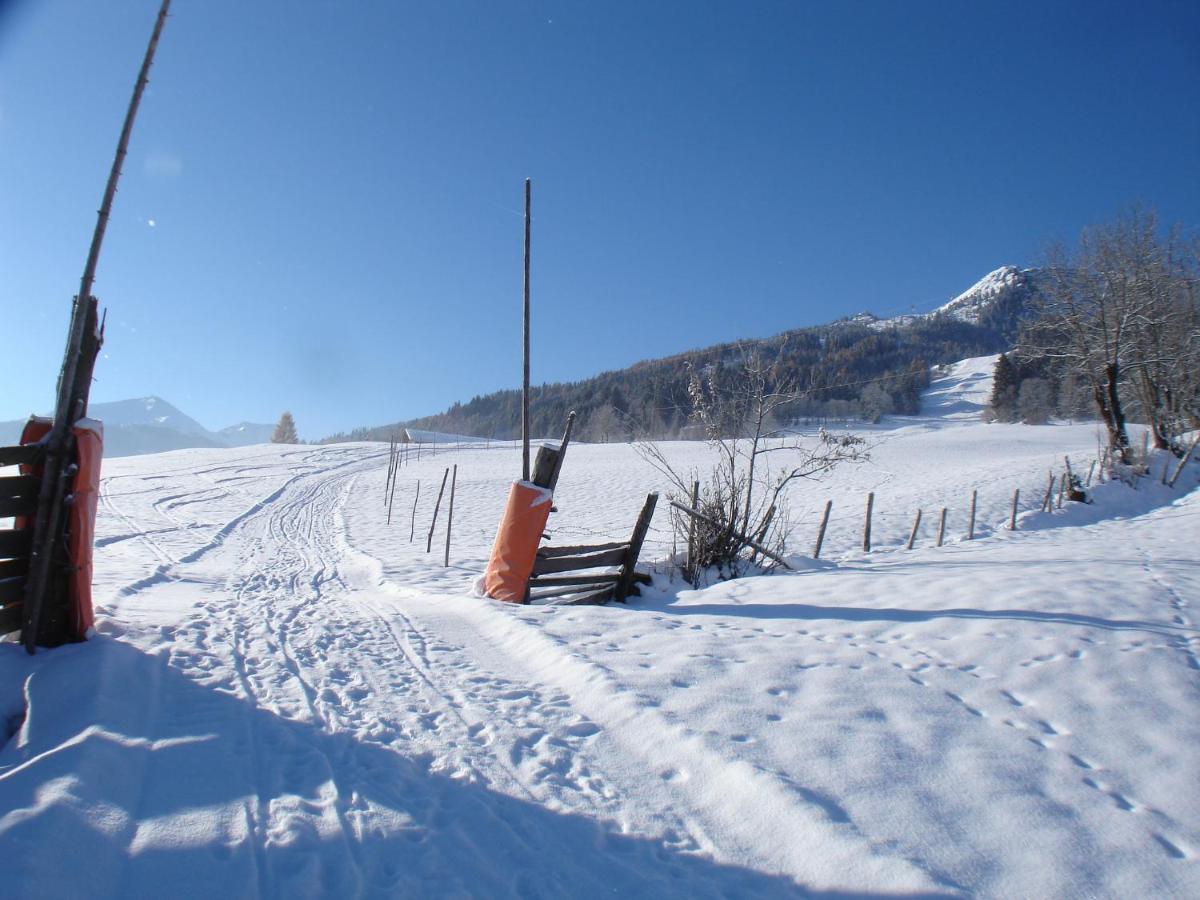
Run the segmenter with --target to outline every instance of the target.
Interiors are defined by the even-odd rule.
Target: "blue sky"
[[[93,401],[159,394],[213,429],[244,420],[271,422],[291,408],[303,438],[440,411],[455,400],[519,384],[523,178],[534,178],[533,381],[565,381],[722,340],[766,335],[868,309],[880,314],[933,308],[1001,264],[1033,265],[1048,239],[1067,239],[1136,201],[1157,208],[1164,220],[1200,226],[1200,3],[632,3],[174,0],[119,191],[94,290],[110,313]],[[0,421],[50,407],[68,319],[126,102],[158,4],[153,0],[0,3]]]

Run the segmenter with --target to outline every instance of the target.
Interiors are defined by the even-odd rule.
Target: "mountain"
[[[160,397],[150,396],[142,398],[90,404],[88,416],[103,421],[105,430],[105,456],[111,458],[161,452],[170,450],[201,447],[234,447],[269,442],[275,426],[255,423],[243,423],[213,432]],[[0,422],[0,445],[14,444],[19,440],[25,419]]]
[[[915,414],[931,367],[1010,350],[1037,294],[1040,272],[1006,265],[986,275],[967,290],[928,313],[882,318],[865,312],[824,325],[791,330],[772,337],[726,343],[635,364],[623,370],[606,372],[580,382],[542,385],[531,389],[531,429],[534,434],[560,433],[569,410],[577,411],[576,435],[583,440],[602,441],[637,436],[669,437],[689,434],[689,381],[694,372],[717,378],[755,353],[769,365],[769,389],[796,390],[801,396],[785,412],[794,419],[862,417],[873,421],[888,413]],[[508,439],[519,436],[520,391],[509,390],[476,397],[436,415],[360,429],[325,440],[384,440],[403,427]]]

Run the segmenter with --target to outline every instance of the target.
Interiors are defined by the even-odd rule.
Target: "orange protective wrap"
[[[91,590],[93,571],[93,547],[103,444],[102,429],[99,422],[83,420],[73,430],[76,446],[76,461],[79,467],[72,487],[74,501],[68,510],[68,547],[73,570],[68,581],[71,639],[84,640],[94,624]],[[31,417],[24,427],[21,439],[22,445],[39,442],[50,432],[52,421],[43,417]],[[21,466],[22,473],[42,476],[42,466]],[[14,523],[17,528],[31,528],[33,522],[20,518]]]
[[[516,603],[524,603],[529,579],[532,573],[536,555],[550,513],[552,496],[550,491],[528,482],[517,481],[513,483],[504,513],[501,519],[484,580],[485,593],[491,598]]]

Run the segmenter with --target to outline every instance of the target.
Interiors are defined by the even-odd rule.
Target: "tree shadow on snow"
[[[149,655],[121,641],[102,637],[39,657],[27,684],[29,706],[22,730],[0,752],[0,836],[6,848],[6,890],[45,898],[91,896],[252,897],[450,896],[531,897],[649,896],[726,897],[864,897],[863,893],[808,892],[787,877],[719,863],[671,845],[670,838],[621,834],[614,823],[547,808],[438,771],[401,736],[379,744],[279,717],[224,691],[199,684],[169,665],[165,655]]]

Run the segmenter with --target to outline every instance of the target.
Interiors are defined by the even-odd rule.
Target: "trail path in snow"
[[[449,606],[443,597],[382,583],[382,565],[347,542],[342,509],[364,472],[377,472],[383,462],[375,449],[326,457],[316,471],[281,477],[281,484],[224,523],[211,525],[196,546],[183,552],[162,543],[171,526],[144,528],[122,510],[118,483],[106,507],[158,563],[154,572],[118,589],[106,631],[154,654],[184,681],[239,701],[231,732],[223,722],[204,753],[163,763],[149,757],[143,785],[181,776],[198,784],[219,777],[239,799],[224,802],[224,841],[236,862],[253,873],[261,894],[270,896],[420,890],[436,872],[450,873],[466,892],[606,892],[624,880],[641,892],[657,882],[671,892],[716,895],[735,883],[739,892],[789,894],[797,889],[790,876],[818,889],[845,882],[848,866],[858,887],[936,889],[938,883],[910,863],[874,848],[862,835],[830,823],[818,807],[790,802],[784,782],[715,753],[641,704],[564,646],[482,601],[464,598]],[[140,723],[151,743],[210,728],[211,707],[180,695],[178,678],[156,680],[151,703],[158,715]],[[207,487],[154,499],[149,509],[168,523],[181,505],[203,504],[213,491]],[[761,833],[781,827],[820,841],[822,857],[812,858],[792,839],[762,846]],[[657,743],[664,729],[677,732],[679,746],[667,750]],[[131,824],[150,845],[161,827]],[[165,772],[182,762],[203,766],[204,772]],[[514,823],[504,811],[515,802],[526,808]],[[562,829],[558,813],[587,825]],[[153,625],[172,609],[174,623]],[[229,466],[225,479],[249,471]],[[134,883],[153,870],[138,866]],[[135,872],[123,871],[122,891]],[[608,760],[634,760],[611,769]]]

